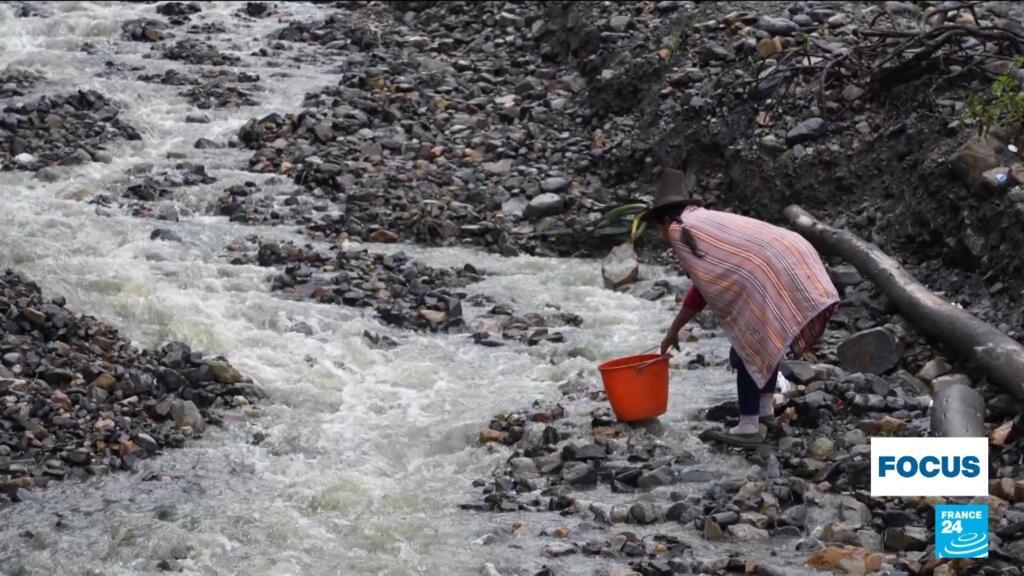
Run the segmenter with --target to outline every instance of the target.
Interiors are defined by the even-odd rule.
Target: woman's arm
[[[672,323],[666,335],[661,344],[661,355],[666,354],[669,349],[674,347],[679,351],[678,333],[689,321],[706,307],[706,302],[695,286],[690,289],[685,298],[682,306]]]

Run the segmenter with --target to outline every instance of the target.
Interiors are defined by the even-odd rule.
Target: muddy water
[[[529,311],[554,303],[585,318],[582,328],[565,330],[568,343],[558,346],[482,348],[462,336],[417,334],[392,330],[361,310],[278,299],[270,293],[268,269],[227,264],[225,245],[253,233],[284,238],[298,237],[296,230],[245,227],[206,214],[216,193],[233,183],[264,178],[244,171],[246,152],[192,149],[199,136],[224,141],[249,117],[299,108],[304,92],[333,82],[327,67],[297,65],[281,71],[249,56],[280,23],[239,21],[230,2],[205,5],[199,22],[222,22],[230,32],[207,40],[242,57],[246,69],[263,77],[258,107],[211,112],[211,124],[185,124],[190,107],[173,87],[138,82],[138,72],[101,76],[108,60],[157,72],[180,64],[146,57],[150,46],[119,41],[120,22],[152,14],[153,6],[72,2],[51,4],[52,18],[14,19],[8,6],[0,6],[0,66],[27,67],[48,77],[32,95],[92,87],[121,101],[126,119],[143,133],[143,141],[112,144],[113,162],[61,169],[62,179],[46,184],[23,172],[0,174],[0,266],[13,266],[81,310],[112,321],[140,345],[153,346],[174,338],[209,352],[224,354],[270,394],[261,409],[229,414],[229,426],[208,432],[202,440],[143,463],[138,472],[58,485],[0,513],[0,571],[6,574],[156,574],[164,561],[188,574],[478,574],[486,562],[507,573],[528,572],[544,563],[529,538],[521,546],[483,545],[481,538],[510,519],[459,511],[458,504],[474,499],[472,480],[485,475],[508,454],[477,447],[476,434],[492,414],[544,397],[558,398],[557,384],[581,371],[594,378],[593,360],[634,352],[656,344],[671,315],[670,302],[652,303],[602,289],[598,262],[525,257],[507,258],[454,249],[401,248],[434,265],[472,264],[494,275],[468,289]],[[184,152],[218,179],[217,184],[179,189],[165,207],[183,215],[175,224],[138,219],[116,209],[104,211],[82,200],[113,187],[128,169],[141,163],[170,166],[169,151]],[[671,411],[664,419],[669,435],[707,460],[708,454],[691,436],[690,418],[696,408],[731,396],[730,376],[721,370],[673,371]],[[562,574],[589,574],[602,559],[547,560]],[[402,345],[386,352],[368,348],[361,336],[366,329],[394,336]],[[281,9],[287,19],[316,19],[321,7],[282,2]],[[157,225],[177,231],[184,243],[150,241],[150,233]],[[726,342],[707,338],[690,350],[724,356]],[[705,469],[743,470],[743,462],[719,458],[705,462]],[[315,328],[312,337],[288,330],[300,320]],[[92,55],[79,50],[86,41],[97,47]],[[538,526],[558,519],[534,519]]]

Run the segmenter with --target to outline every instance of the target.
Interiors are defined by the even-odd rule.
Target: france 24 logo
[[[883,496],[987,496],[989,492],[988,479],[988,439],[984,437],[924,438],[890,438],[872,437],[871,442],[871,495],[876,497]]]
[[[973,505],[936,505],[935,510],[935,558],[988,558],[989,548],[988,506],[983,504]]]

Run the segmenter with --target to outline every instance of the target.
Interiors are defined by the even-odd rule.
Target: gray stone
[[[831,279],[835,285],[840,291],[844,288],[850,286],[855,286],[861,283],[863,279],[858,270],[852,265],[844,264],[830,268],[829,273]]]
[[[910,526],[890,528],[885,530],[883,541],[886,550],[897,551],[921,551],[925,549],[931,541],[931,537],[928,530],[924,527]]]
[[[957,385],[962,385],[968,387],[972,387],[972,382],[970,378],[963,374],[955,373],[957,374],[947,374],[934,379],[930,384],[934,392]]]
[[[61,180],[61,174],[57,169],[50,167],[44,167],[36,173],[36,178],[44,182],[51,183]]]
[[[904,346],[902,342],[898,340],[893,332],[885,328],[873,328],[857,333],[846,340],[837,348],[837,353],[841,367],[848,372],[869,373],[879,375],[886,373],[897,365],[900,359]]]
[[[532,219],[538,219],[547,216],[551,216],[561,214],[565,208],[563,200],[558,194],[552,193],[543,193],[531,199],[525,210],[525,217]]]
[[[539,476],[539,472],[535,462],[531,458],[525,457],[516,457],[509,461],[511,475],[516,482],[524,483]]]
[[[669,466],[662,466],[653,470],[645,472],[641,475],[637,482],[638,487],[646,490],[656,487],[668,485],[673,483],[675,479],[675,474],[673,469]]]
[[[769,533],[765,530],[746,524],[734,524],[726,528],[726,533],[735,541],[743,542],[757,540],[769,539]]]
[[[783,511],[779,517],[778,522],[783,525],[793,526],[801,528],[805,527],[807,516],[807,508],[803,505],[795,505]]]
[[[568,188],[571,183],[570,179],[562,177],[552,177],[541,181],[540,186],[541,190],[545,192],[559,192]]]
[[[784,361],[779,368],[786,378],[798,384],[807,384],[815,380],[817,376],[815,369],[809,363],[802,361]]]
[[[819,117],[813,117],[802,121],[786,133],[786,143],[791,146],[805,142],[815,140],[823,136],[827,133],[827,126],[825,121]]]
[[[155,452],[159,447],[158,443],[149,435],[145,433],[138,433],[135,437],[135,441],[138,446],[149,452]]]
[[[849,497],[844,497],[840,504],[840,512],[839,516],[845,526],[856,529],[870,524],[872,515],[867,506],[855,498]]]
[[[482,167],[489,174],[499,176],[504,176],[510,174],[512,167],[512,159],[507,158],[494,162],[484,163]]]
[[[605,287],[614,290],[630,284],[636,281],[639,275],[640,265],[632,242],[625,242],[611,250],[602,262],[602,275]]]
[[[830,439],[823,437],[819,437],[812,442],[808,448],[808,454],[813,458],[820,460],[830,460],[834,453],[834,443]]]
[[[710,519],[720,526],[728,526],[739,522],[739,514],[733,511],[727,511],[713,514]]]
[[[568,463],[563,469],[562,474],[562,479],[567,483],[571,485],[596,485],[598,478],[597,472],[594,467],[589,464],[581,462]]]
[[[761,16],[757,21],[754,26],[770,34],[775,35],[789,36],[795,33],[799,30],[799,26],[794,22],[788,19],[782,18],[778,18],[767,16]]]
[[[205,422],[198,408],[192,401],[178,399],[173,402],[171,410],[171,415],[176,425],[180,428],[187,426],[191,427],[195,432],[202,432],[205,428]]]
[[[944,358],[933,358],[922,367],[917,374],[917,378],[929,384],[936,379],[952,372],[953,368]]]
[[[653,504],[649,502],[638,502],[631,505],[629,509],[629,516],[632,521],[638,524],[650,524],[656,522],[658,518],[657,512]]]
[[[677,476],[676,481],[683,483],[699,483],[710,482],[716,478],[717,476],[707,471],[695,469],[691,469],[683,472]]]
[[[544,555],[550,557],[559,557],[573,554],[577,552],[577,548],[575,544],[570,542],[555,542],[546,545],[543,551]]]
[[[186,116],[185,121],[187,123],[210,123],[211,119],[207,115],[199,113],[191,113]]]
[[[626,15],[617,15],[609,18],[609,25],[614,31],[618,32],[622,32],[626,30],[632,20],[630,16]]]
[[[519,28],[525,26],[525,19],[518,15],[507,12],[500,12],[497,17],[498,24],[503,27],[514,27]]]

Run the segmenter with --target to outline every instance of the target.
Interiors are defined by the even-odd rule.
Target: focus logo
[[[936,505],[935,510],[935,558],[987,558],[989,549],[988,505],[983,504],[978,505]]]
[[[973,438],[871,438],[871,496],[988,496],[988,442],[986,437]]]

